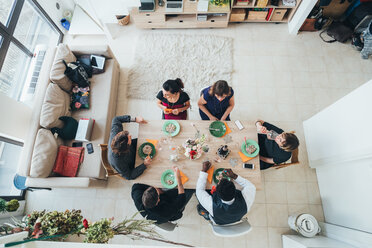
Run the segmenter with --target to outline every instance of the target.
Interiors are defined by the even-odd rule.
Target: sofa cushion
[[[60,89],[58,85],[50,83],[47,88],[42,107],[40,118],[40,125],[45,128],[49,129],[55,127],[63,128],[63,124],[59,117],[64,116],[71,116],[70,107],[70,95]]]
[[[65,69],[66,71],[66,66],[64,65],[63,60],[67,63],[73,62],[77,61],[75,56],[66,44],[60,44],[57,49],[56,55],[50,72],[50,80],[55,83],[58,84],[59,87],[67,92],[70,92],[72,87],[72,82],[64,73]]]
[[[30,177],[40,178],[44,178],[48,177],[51,173],[54,165],[58,150],[58,144],[57,140],[51,132],[50,130],[44,129],[43,128],[38,131],[35,142],[32,156],[30,172]]]

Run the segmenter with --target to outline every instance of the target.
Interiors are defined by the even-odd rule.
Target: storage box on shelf
[[[247,20],[257,20],[262,21],[260,20],[264,21],[265,20],[268,13],[268,11],[263,11],[249,10],[247,16]]]
[[[282,21],[287,11],[287,9],[274,9],[270,21]]]
[[[244,9],[232,9],[230,16],[230,22],[241,22],[245,20],[246,14],[246,10]]]

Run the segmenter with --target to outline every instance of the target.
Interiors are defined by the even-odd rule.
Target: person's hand
[[[165,114],[169,114],[173,111],[168,109],[168,108],[166,108],[163,110]]]
[[[172,114],[177,115],[180,113],[179,109],[173,109],[172,112]]]
[[[206,162],[203,162],[202,166],[202,170],[203,172],[207,172],[211,166],[211,163],[208,161],[204,161]]]
[[[150,156],[147,156],[144,161],[144,164],[147,166],[151,164],[152,160]]]
[[[267,128],[263,126],[261,126],[259,130],[259,132],[264,134],[268,132]]]
[[[221,121],[225,121],[226,119],[227,118],[223,116],[220,120]]]
[[[223,173],[227,176],[235,180],[238,176],[239,175],[237,175],[230,169],[225,169]]]
[[[173,171],[175,172],[175,176],[176,176],[178,182],[180,183],[181,181],[181,177],[179,168],[177,166],[173,166]]]
[[[215,116],[211,115],[210,117],[209,115],[209,119],[212,121],[214,121],[218,120]]]
[[[137,123],[146,124],[147,122],[148,121],[144,120],[144,118],[140,116],[138,116],[137,115],[136,120]]]

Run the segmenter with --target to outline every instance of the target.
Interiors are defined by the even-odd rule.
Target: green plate
[[[171,189],[177,186],[177,180],[175,176],[174,171],[170,169],[168,169],[162,173],[161,180],[161,184],[166,188]],[[173,182],[173,184],[169,185],[167,182],[168,180],[172,180]]]
[[[226,127],[224,123],[220,121],[215,121],[210,124],[209,129],[210,133],[215,137],[222,137],[226,132]],[[213,129],[219,129],[219,131],[215,130]]]
[[[168,120],[166,121],[165,121],[163,125],[162,130],[166,135],[176,136],[180,131],[180,124],[175,120]],[[174,124],[176,126],[176,130],[172,133],[171,134],[166,131],[166,127],[170,124]]]
[[[250,154],[249,155],[247,151],[246,150],[246,144],[243,140],[242,146],[241,144],[241,149],[244,155],[246,155],[248,157],[256,157],[259,153],[259,146],[257,142],[253,140],[249,139],[248,138],[247,143],[248,147],[250,145],[254,145],[256,147],[256,151],[254,153]]]
[[[152,158],[155,156],[156,152],[155,148],[153,144],[148,142],[144,142],[146,143],[141,144],[139,148],[138,149],[138,153],[141,158],[144,159],[147,157],[147,154],[144,154],[143,151],[143,147],[146,145],[150,145],[152,147],[152,151],[150,155],[151,159]]]
[[[219,180],[216,178],[219,174],[223,172],[224,169],[225,171],[225,168],[220,168],[216,170],[215,170],[213,174],[213,182],[214,180],[215,184],[218,184]],[[229,177],[225,175],[222,176],[230,181],[231,180],[230,177]]]

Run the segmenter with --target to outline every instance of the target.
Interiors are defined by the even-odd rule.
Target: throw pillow
[[[31,163],[30,173],[30,177],[39,178],[44,178],[48,177],[51,173],[57,156],[58,148],[57,140],[51,132],[50,130],[44,129],[39,129],[36,138],[33,151]]]
[[[42,106],[40,118],[40,125],[45,128],[49,129],[53,127],[57,127],[62,128],[63,124],[59,117],[64,116],[71,116],[70,107],[70,97],[67,93],[60,89],[58,85],[50,83],[47,88],[46,92]]]
[[[57,50],[53,63],[50,74],[50,80],[55,83],[59,85],[60,88],[69,93],[72,87],[72,83],[70,79],[64,74],[66,68],[64,64],[63,63],[63,59],[67,63],[73,62],[77,61],[75,56],[66,44],[60,44],[57,49]]]
[[[85,109],[89,109],[89,107],[90,87],[86,87],[84,88],[76,86],[74,86],[73,90],[72,88],[71,103],[71,108],[72,110]]]
[[[74,139],[77,131],[78,126],[78,122],[73,118],[68,116],[62,116],[58,118],[64,123],[63,128],[61,128],[55,127],[51,129],[51,131],[53,134],[57,133],[59,137],[65,140],[70,140]]]

